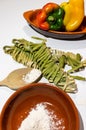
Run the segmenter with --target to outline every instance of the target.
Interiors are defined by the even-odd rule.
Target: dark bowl
[[[30,10],[26,12],[25,11],[23,15],[25,19],[32,28],[39,33],[45,36],[58,39],[77,39],[83,37],[85,34],[86,36],[86,16],[85,16],[83,21],[81,25],[77,30],[73,32],[61,31],[56,31],[50,30],[48,31],[42,30],[39,28],[38,27],[36,21],[36,16],[40,10],[41,9],[38,9],[34,10]]]
[[[43,83],[33,83],[35,84],[30,84],[21,88],[12,94],[12,96],[8,99],[3,108],[1,113],[0,126],[0,130],[18,130],[22,122],[29,114],[29,112],[39,104],[45,104],[48,112],[52,111],[55,115],[55,117],[58,117],[54,120],[53,118],[53,120],[55,123],[59,121],[60,120],[62,120],[62,122],[58,125],[57,130],[60,124],[60,130],[62,130],[62,127],[66,128],[63,130],[79,130],[80,126],[79,120],[79,116],[78,111],[74,103],[68,94],[67,94],[63,91],[57,87],[49,84]],[[40,116],[39,114],[38,116]]]

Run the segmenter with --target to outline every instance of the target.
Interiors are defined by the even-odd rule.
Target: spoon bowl
[[[4,80],[0,81],[0,86],[4,86],[3,85],[8,87],[14,90],[15,90],[25,85],[30,84],[24,80],[24,76],[29,73],[30,73],[33,68],[20,68],[15,70],[10,73],[9,74]],[[41,77],[41,73],[37,78],[36,76],[36,79],[33,79],[35,80],[30,83],[37,82]]]

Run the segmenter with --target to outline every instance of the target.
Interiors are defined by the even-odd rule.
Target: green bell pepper
[[[47,19],[48,24],[49,23],[51,31],[52,30],[61,30],[63,27],[63,20],[65,12],[64,12],[63,8],[60,7],[55,10],[49,13]]]

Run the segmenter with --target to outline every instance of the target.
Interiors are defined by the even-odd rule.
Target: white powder
[[[23,80],[27,83],[31,83],[38,79],[40,77],[41,73],[41,71],[37,69],[33,68],[30,72],[23,76]]]
[[[42,104],[39,104],[35,107],[37,108],[32,109],[27,117],[23,120],[19,129],[17,130],[65,130],[65,126],[61,126],[61,125],[64,121],[62,119],[58,120],[56,116],[56,115],[53,114],[53,112],[49,112],[46,108],[46,105],[45,105],[41,103]],[[56,124],[53,119],[57,120]]]

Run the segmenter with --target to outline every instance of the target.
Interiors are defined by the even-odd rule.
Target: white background
[[[24,66],[14,61],[11,57],[11,56],[5,54],[3,50],[3,46],[6,45],[11,45],[11,42],[13,38],[24,38],[28,40],[31,40],[31,36],[35,36],[45,38],[45,37],[40,34],[36,32],[31,28],[29,27],[27,23],[23,17],[23,13],[28,10],[40,8],[46,3],[51,1],[45,0],[6,0],[0,0],[0,80],[2,80],[13,70],[19,68],[24,67]],[[76,53],[77,52],[78,52],[84,57],[82,58],[86,58],[86,37],[82,38],[84,39],[72,40],[62,40],[50,38],[46,38],[47,40],[47,46],[49,46],[53,48],[59,49],[67,51],[69,50]],[[85,127],[80,129],[82,130],[86,130],[86,82],[80,81],[76,81],[78,88],[78,92],[75,94],[69,94],[72,99],[74,102],[80,114],[83,123],[83,127]],[[14,91],[4,86],[0,86],[0,113],[2,109],[4,104],[8,98]],[[52,0],[52,2],[55,2],[59,4],[64,1],[67,1],[65,0]],[[86,76],[86,70],[83,71],[79,73],[82,74],[80,75]],[[86,13],[86,0],[85,2],[85,15]],[[46,80],[43,80],[43,82],[46,82]]]

